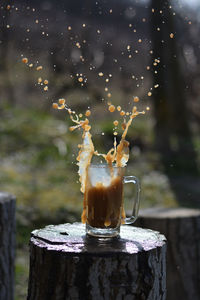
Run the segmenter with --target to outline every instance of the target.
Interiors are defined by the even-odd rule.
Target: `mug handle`
[[[131,224],[135,222],[138,216],[139,206],[140,199],[139,198],[141,189],[140,187],[140,183],[137,177],[133,176],[124,176],[123,179],[123,183],[132,183],[136,185],[136,197],[134,202],[133,209],[131,217],[125,218],[124,222],[126,222],[123,224]]]

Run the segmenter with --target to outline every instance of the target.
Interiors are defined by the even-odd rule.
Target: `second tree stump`
[[[180,208],[157,208],[142,210],[140,212],[140,216],[136,222],[137,225],[155,230],[158,230],[166,236],[167,240],[167,300],[174,300],[180,299],[189,300],[200,300],[200,210],[187,208]]]
[[[0,192],[0,300],[14,300],[14,271],[15,249],[15,236],[16,232],[15,215],[15,210],[16,200],[14,196],[8,193]]]

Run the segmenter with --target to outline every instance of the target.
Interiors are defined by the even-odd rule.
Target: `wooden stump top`
[[[131,226],[123,225],[121,227],[120,237],[110,238],[99,238],[87,236],[85,232],[85,225],[81,223],[75,223],[71,224],[65,223],[67,224],[55,225],[50,225],[42,229],[34,230],[31,235],[31,242],[36,246],[50,250],[58,252],[64,252],[70,254],[80,254],[84,254],[107,255],[116,253],[127,254],[134,254],[143,251],[148,251],[154,249],[158,247],[162,247],[165,243],[165,237],[158,232],[147,229],[140,228]]]
[[[0,192],[0,204],[7,203],[5,202],[15,201],[16,199],[14,195],[4,192]]]

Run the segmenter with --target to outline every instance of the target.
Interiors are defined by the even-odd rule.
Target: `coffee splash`
[[[53,109],[65,109],[68,113],[72,122],[76,125],[70,126],[70,131],[73,131],[79,128],[81,128],[83,132],[82,137],[82,144],[78,145],[80,149],[77,158],[77,164],[79,168],[78,172],[81,185],[81,192],[85,194],[87,175],[87,170],[91,163],[94,155],[103,157],[109,166],[112,174],[112,166],[114,165],[118,167],[125,167],[129,159],[129,143],[126,139],[127,134],[128,130],[131,125],[134,118],[141,114],[145,114],[145,111],[138,111],[136,106],[134,105],[131,112],[126,112],[122,110],[120,106],[115,107],[111,102],[108,102],[108,109],[112,114],[115,110],[119,113],[120,117],[123,117],[122,128],[122,132],[121,139],[118,145],[115,136],[118,135],[117,128],[119,123],[117,119],[113,123],[115,127],[114,136],[114,143],[112,148],[105,154],[99,153],[95,148],[92,140],[92,136],[90,132],[91,128],[88,117],[91,115],[91,111],[87,110],[85,113],[85,117],[81,114],[78,115],[74,110],[73,112],[66,103],[65,99],[59,99],[57,103],[53,103]],[[82,222],[85,223],[86,219],[86,198],[84,197],[83,209],[82,218]],[[139,102],[139,97],[134,97],[132,102]],[[125,217],[124,209],[122,207],[122,219],[126,218]],[[145,109],[149,111],[149,106]],[[127,122],[126,117],[129,117]]]
[[[119,143],[117,144],[116,136],[118,135],[119,127],[120,122],[117,119],[113,121],[114,129],[113,135],[114,139],[113,147],[105,154],[100,153],[95,149],[92,138],[91,130],[91,126],[88,118],[90,117],[91,113],[89,109],[85,111],[84,116],[82,113],[78,114],[70,108],[67,104],[65,99],[63,98],[60,99],[52,105],[54,109],[62,110],[65,109],[68,113],[72,122],[75,124],[69,128],[71,132],[77,129],[82,129],[82,143],[78,145],[79,149],[77,160],[79,179],[81,186],[80,190],[84,194],[83,209],[82,217],[81,218],[83,223],[87,222],[86,221],[86,210],[87,202],[85,190],[86,190],[87,172],[88,168],[92,162],[93,156],[98,156],[104,158],[110,169],[111,176],[112,182],[115,182],[116,180],[115,176],[112,176],[113,172],[113,165],[122,168],[126,166],[129,159],[129,143],[126,139],[127,134],[128,130],[132,123],[134,118],[141,114],[145,114],[145,111],[138,111],[137,106],[134,104],[139,102],[139,97],[133,97],[133,106],[131,111],[127,111],[123,110],[121,106],[116,106],[109,101],[107,103],[108,107],[108,111],[111,113],[119,114],[119,118],[122,118],[121,127],[122,133],[121,138]],[[49,81],[38,76],[38,83],[46,93],[48,90],[48,85]],[[125,217],[125,213],[124,208],[122,203],[121,210],[121,223],[124,223]],[[32,68],[34,64],[30,64],[28,58],[22,57],[22,62]],[[40,65],[34,66],[36,71],[40,71],[44,68]],[[104,225],[107,226],[111,220],[107,220],[108,218],[104,220]],[[83,78],[79,76],[78,81],[82,83]],[[105,192],[108,189],[112,190],[112,183],[109,188],[105,188]],[[146,111],[148,111],[150,107],[146,106]],[[99,76],[104,76],[100,71]],[[110,98],[110,93],[108,93],[108,98]]]

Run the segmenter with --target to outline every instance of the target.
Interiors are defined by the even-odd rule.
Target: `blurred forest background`
[[[0,154],[1,171],[0,176],[0,190],[12,193],[17,196],[17,245],[16,268],[16,299],[25,299],[27,286],[28,268],[28,242],[31,230],[49,224],[79,221],[82,207],[82,199],[76,166],[77,146],[81,141],[81,131],[71,133],[68,129],[72,124],[66,112],[52,110],[52,103],[61,98],[65,98],[70,107],[78,113],[84,113],[89,107],[92,111],[91,120],[94,144],[99,151],[107,152],[113,144],[113,122],[120,115],[108,113],[106,104],[109,100],[115,105],[121,105],[126,111],[131,109],[133,96],[137,96],[141,99],[138,105],[142,111],[149,105],[150,109],[145,115],[137,118],[127,134],[130,145],[130,159],[126,173],[138,176],[142,184],[141,207],[167,207],[177,206],[200,207],[199,171],[200,153],[200,51],[200,4],[194,0],[189,4],[185,1],[137,0],[63,1],[49,0],[34,1],[1,1],[0,6]],[[28,58],[28,63],[22,63],[22,58]],[[127,190],[127,197],[131,199],[131,194]],[[42,70],[37,70],[37,66],[42,66]],[[44,80],[48,80],[48,84],[44,85]]]

